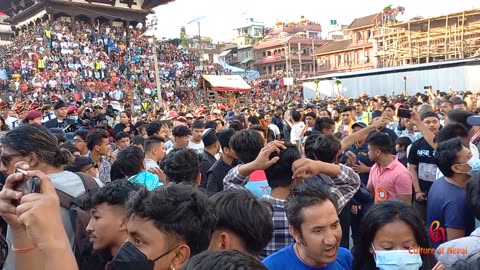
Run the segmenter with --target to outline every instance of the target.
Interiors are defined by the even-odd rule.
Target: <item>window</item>
[[[339,53],[337,63],[338,65],[342,65],[343,63],[342,55],[340,54]]]
[[[357,43],[362,42],[363,42],[362,37],[362,31],[361,33],[360,31],[356,33],[356,39]]]

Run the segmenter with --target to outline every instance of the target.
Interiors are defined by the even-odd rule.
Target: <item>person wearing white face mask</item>
[[[460,238],[470,234],[474,229],[474,219],[469,208],[467,206],[465,186],[470,179],[480,171],[480,161],[476,158],[472,158],[472,154],[470,150],[464,146],[459,138],[453,138],[439,144],[436,150],[435,159],[438,167],[444,176],[436,180],[431,187],[430,191],[430,195],[427,201],[427,217],[426,230],[431,231],[431,245],[436,248],[441,244],[447,241]]]
[[[395,200],[390,200],[377,203],[366,213],[360,226],[360,237],[358,243],[353,249],[352,254],[354,258],[353,270],[431,270],[435,265],[436,261],[434,256],[434,252],[430,247],[427,235],[423,227],[421,219],[415,211],[413,207],[401,201]]]
[[[78,121],[78,116],[77,111],[78,113],[78,108],[76,106],[72,105],[67,107],[67,118],[71,120],[75,123]]]

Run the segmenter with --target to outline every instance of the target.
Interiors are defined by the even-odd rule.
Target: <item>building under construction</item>
[[[389,20],[389,15],[384,13],[382,18],[383,22],[379,24],[374,30],[374,43],[375,61],[374,68],[389,67],[393,67],[411,64],[416,64],[436,62],[457,59],[462,59],[480,56],[480,9],[466,11],[432,18],[420,18],[400,23],[396,23]]]

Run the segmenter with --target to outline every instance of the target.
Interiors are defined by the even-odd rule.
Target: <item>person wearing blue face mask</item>
[[[472,154],[470,150],[464,146],[459,138],[453,138],[439,144],[436,150],[435,159],[438,167],[444,176],[436,180],[432,185],[430,191],[430,195],[427,201],[427,217],[426,230],[430,232],[430,242],[434,248],[447,241],[460,238],[470,234],[474,228],[474,219],[467,205],[465,186],[468,181],[477,173],[480,168],[478,158],[472,158]]]
[[[377,203],[366,213],[360,227],[360,237],[357,244],[353,249],[352,254],[354,258],[353,270],[431,270],[435,265],[436,261],[433,252],[427,252],[431,250],[427,235],[423,227],[423,223],[413,207],[401,201],[395,200],[390,200]]]

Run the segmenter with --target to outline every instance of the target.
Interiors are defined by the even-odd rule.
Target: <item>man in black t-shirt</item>
[[[427,197],[431,186],[436,179],[437,166],[434,157],[435,150],[424,138],[420,138],[411,145],[408,156],[409,170],[413,176],[414,196],[414,206],[418,212],[422,220],[426,221],[426,215]],[[431,111],[422,113],[421,118],[422,122],[427,126],[432,133],[437,134],[440,128],[440,124],[438,116],[435,112]]]

